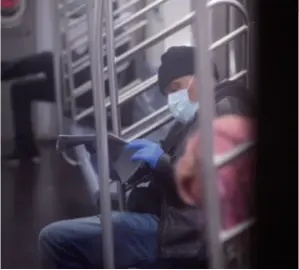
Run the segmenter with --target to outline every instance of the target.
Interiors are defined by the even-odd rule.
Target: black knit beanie
[[[158,70],[158,85],[161,92],[163,92],[166,88],[173,80],[183,76],[191,75],[195,75],[195,68],[194,64],[195,54],[195,47],[187,46],[175,46],[169,48],[161,57],[161,64]],[[214,76],[216,81],[220,80],[219,79],[217,69],[214,63]]]

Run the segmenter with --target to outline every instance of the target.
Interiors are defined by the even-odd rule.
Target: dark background
[[[298,166],[297,161],[298,149],[298,102],[298,79],[297,74],[298,31],[297,27],[298,13],[298,1],[263,1],[256,1],[258,33],[257,43],[258,53],[256,64],[258,79],[257,87],[258,99],[258,153],[256,186],[257,196],[257,211],[258,219],[256,243],[253,249],[255,268],[298,268]]]

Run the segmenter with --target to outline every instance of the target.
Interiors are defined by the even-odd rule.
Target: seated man
[[[184,145],[189,133],[196,128],[196,112],[199,104],[194,77],[194,57],[195,49],[191,47],[172,47],[161,58],[162,62],[158,72],[158,79],[159,87],[168,98],[169,109],[177,121],[164,142],[160,145],[144,139],[133,140],[128,146],[137,150],[131,159],[136,160],[144,160],[152,169],[152,173],[148,176],[149,186],[134,188],[128,198],[128,212],[116,212],[112,213],[114,240],[115,263],[117,268],[147,268],[158,260],[158,258],[199,257],[205,258],[202,241],[196,241],[198,233],[197,226],[190,227],[191,221],[196,220],[197,214],[177,196],[175,186],[173,165],[184,150]],[[40,234],[39,243],[42,260],[47,267],[62,268],[103,268],[102,247],[101,239],[102,233],[100,216],[82,218],[56,222],[45,227]],[[227,83],[232,91],[226,91],[226,96],[217,95],[217,88],[214,96],[223,99],[232,94],[243,90],[237,83]],[[173,248],[171,236],[178,237],[180,246],[187,231],[187,248]],[[179,217],[175,222],[168,217],[174,213]],[[180,213],[183,213],[184,217],[180,218]]]

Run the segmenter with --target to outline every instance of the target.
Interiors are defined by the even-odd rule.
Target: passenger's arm
[[[176,178],[175,176],[178,191],[182,199],[188,204],[200,203],[202,198],[201,181],[201,175],[200,171],[201,167],[201,157],[199,156],[200,138],[199,133],[195,133],[188,141],[185,152],[179,161],[176,167]],[[236,147],[236,144],[241,143],[254,138],[254,123],[251,119],[234,115],[228,115],[214,119],[213,124],[215,134],[214,141],[214,148],[215,154],[220,155]],[[250,164],[242,162],[249,156],[245,154],[237,160],[225,166],[217,171],[218,179],[222,179],[224,181],[219,181],[219,186],[218,186],[220,195],[224,195],[228,191],[228,187],[236,186],[237,170],[240,166],[247,166],[248,169]]]

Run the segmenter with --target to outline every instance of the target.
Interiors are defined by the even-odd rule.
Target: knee
[[[55,222],[50,224],[43,228],[40,232],[38,241],[39,243],[39,249],[42,251],[54,251],[54,249],[58,248],[64,244],[62,243],[66,241],[65,240],[63,229],[63,225],[64,221],[58,221],[60,222]]]
[[[39,234],[39,238],[38,240],[40,249],[45,250],[43,249],[50,247],[48,246],[53,246],[53,245],[56,241],[57,237],[57,233],[59,233],[58,229],[57,231],[57,226],[55,226],[55,223],[53,223],[48,225],[41,230]]]

